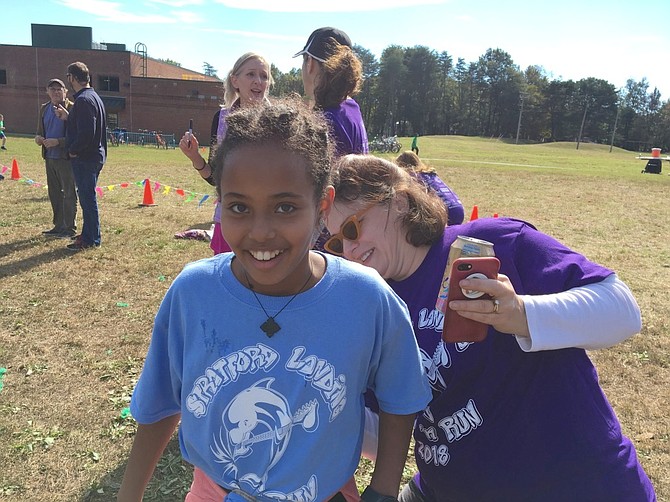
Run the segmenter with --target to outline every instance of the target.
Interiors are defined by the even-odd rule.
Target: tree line
[[[658,89],[651,88],[645,77],[640,81],[629,79],[620,90],[605,80],[589,77],[577,81],[550,79],[543,67],[536,65],[521,70],[508,53],[500,49],[489,49],[473,63],[458,57],[455,65],[451,55],[422,46],[406,47],[392,45],[383,50],[379,60],[368,50],[360,46],[353,47],[362,62],[364,78],[362,89],[356,98],[361,107],[369,136],[455,135],[494,137],[506,138],[524,142],[559,141],[594,142],[613,145],[634,151],[647,152],[653,147],[670,150],[670,100],[664,102]],[[278,96],[302,92],[301,69],[294,69],[282,74],[273,64],[272,71],[275,85],[271,93]]]

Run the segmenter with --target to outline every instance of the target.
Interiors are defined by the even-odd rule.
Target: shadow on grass
[[[184,500],[192,481],[192,467],[182,460],[176,435],[168,444],[157,466],[153,476],[145,492],[143,502],[180,502]],[[114,470],[93,484],[77,501],[81,502],[107,502],[115,500],[126,466],[125,461]]]
[[[73,256],[72,252],[68,251],[65,246],[70,241],[63,239],[63,247],[46,251],[40,254],[30,256],[17,261],[6,262],[0,265],[0,278],[14,276],[31,269],[46,263],[61,259],[65,257]],[[33,248],[39,240],[39,236],[34,238],[27,239],[0,244],[0,258],[4,258],[8,257],[12,254],[29,248]]]

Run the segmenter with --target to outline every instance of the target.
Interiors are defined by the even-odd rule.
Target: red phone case
[[[474,274],[482,274],[487,278],[493,279],[497,277],[500,265],[499,259],[492,257],[464,257],[454,261],[449,279],[448,302],[455,300],[482,299],[491,299],[490,295],[479,292],[464,292],[459,285],[460,281]],[[447,306],[443,327],[442,337],[444,341],[449,343],[462,342],[477,342],[482,341],[486,338],[489,325],[463,317]]]

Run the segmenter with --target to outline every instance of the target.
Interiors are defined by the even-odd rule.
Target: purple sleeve
[[[576,287],[599,282],[612,274],[612,270],[591,261],[581,254],[569,248],[554,238],[539,231],[532,225],[523,221],[509,218],[482,218],[454,228],[447,227],[446,233],[450,235],[450,243],[458,235],[467,235],[494,243],[494,250],[501,263],[500,273],[508,275],[517,293],[534,295],[549,294],[564,291]]]
[[[435,173],[428,173],[422,172],[418,173],[424,184],[436,192],[436,193],[445,203],[448,207],[453,204],[456,203],[460,204],[460,201],[455,193]]]
[[[326,109],[322,112],[330,125],[332,136],[335,142],[336,156],[341,156],[349,154],[368,154],[368,143],[367,134],[362,117],[360,113],[360,109],[353,99],[346,99],[339,107]]]
[[[456,225],[461,224],[464,220],[464,209],[460,200],[453,190],[449,187],[444,182],[437,174],[433,173],[419,172],[418,175],[425,185],[436,193],[444,203],[448,213],[448,225]]]
[[[613,273],[613,271],[589,260],[583,255],[571,249],[552,237],[537,230],[531,225],[515,220],[509,220],[511,225],[520,225],[513,236],[509,247],[503,247],[499,250],[505,254],[511,251],[511,256],[501,257],[501,263],[508,263],[514,267],[510,273],[517,275],[517,279],[510,277],[518,294],[550,294],[601,281]],[[507,274],[508,272],[501,267],[501,272]],[[496,246],[496,255],[500,246]]]

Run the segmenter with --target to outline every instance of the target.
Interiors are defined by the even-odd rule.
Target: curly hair
[[[221,196],[221,180],[228,156],[241,147],[252,145],[266,145],[271,144],[302,157],[308,166],[308,175],[313,182],[315,200],[320,200],[325,194],[330,183],[331,165],[334,149],[329,133],[328,125],[321,113],[309,109],[300,98],[285,98],[276,100],[264,106],[242,108],[226,116],[227,126],[226,136],[217,148],[213,160],[214,178],[218,195]]]
[[[338,43],[330,37],[327,43],[328,53],[332,55],[323,63],[319,63],[321,68],[319,73],[314,91],[316,106],[323,109],[337,106],[349,96],[353,96],[360,91],[362,83],[362,64],[356,55],[350,47]]]
[[[414,246],[432,245],[441,237],[447,222],[447,214],[442,200],[427,191],[425,187],[406,171],[390,161],[370,155],[355,155],[351,154],[340,158],[333,167],[333,185],[335,189],[335,202],[347,203],[359,200],[369,203],[387,204],[400,195],[407,197],[408,207],[402,219],[403,227],[407,230],[406,241]]]
[[[268,90],[273,86],[274,82],[271,71],[271,65],[264,57],[257,53],[253,52],[247,52],[238,58],[233,67],[229,72],[224,83],[224,104],[225,108],[230,109],[239,96],[238,90],[233,86],[232,77],[238,75],[243,65],[248,61],[252,59],[256,59],[266,66],[269,78],[268,83]]]

